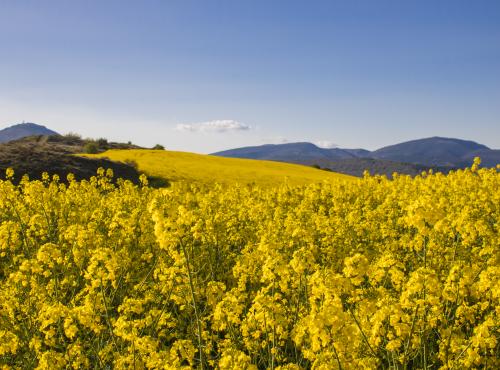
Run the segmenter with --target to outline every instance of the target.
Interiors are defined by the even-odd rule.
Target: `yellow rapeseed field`
[[[0,368],[5,369],[288,369],[500,369],[499,319],[500,309],[500,169],[481,169],[477,160],[471,168],[447,174],[425,174],[415,178],[396,176],[393,180],[368,176],[358,181],[335,181],[298,186],[288,183],[275,187],[208,185],[178,182],[165,189],[150,188],[144,175],[139,186],[127,181],[111,182],[112,173],[101,170],[89,181],[61,183],[57,177],[34,182],[26,178],[18,185],[13,185],[11,169],[0,183]],[[143,161],[144,171],[154,164]],[[197,175],[209,180],[207,172]]]
[[[153,176],[159,177],[173,181],[180,181],[210,184],[216,183],[225,184],[257,184],[263,186],[273,186],[286,182],[292,185],[302,185],[339,179],[354,180],[351,176],[319,170],[311,167],[278,162],[231,158],[203,155],[186,152],[180,152],[160,150],[111,150],[97,155],[86,155],[90,157],[106,157],[112,160],[121,162],[132,161],[136,163],[139,170]]]

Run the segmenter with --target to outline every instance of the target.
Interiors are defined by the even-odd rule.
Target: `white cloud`
[[[260,137],[259,140],[261,143],[268,144],[281,144],[288,143],[291,141],[285,137],[281,136],[274,136],[272,137]]]
[[[176,131],[196,131],[194,126],[192,125],[194,124],[177,124],[175,128]]]
[[[244,123],[233,120],[214,120],[210,121],[196,123],[185,123],[176,125],[175,130],[179,131],[190,132],[213,132],[220,133],[232,131],[245,131],[250,129],[251,127]]]
[[[277,137],[275,141],[280,144],[283,144],[291,142],[286,138],[281,136],[280,136],[278,137]]]
[[[331,141],[325,140],[320,140],[318,141],[317,141],[313,144],[316,144],[318,147],[326,149],[330,149],[338,147],[338,145]]]

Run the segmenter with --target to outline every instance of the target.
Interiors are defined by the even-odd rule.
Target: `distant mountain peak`
[[[473,152],[484,151],[492,151],[486,146],[473,141],[453,138],[441,137],[430,137],[428,138],[418,139],[384,147],[373,152],[373,157],[380,159],[419,164],[437,166],[443,166],[460,167],[468,163]]]
[[[45,127],[45,126],[30,122],[22,122],[24,123],[15,124],[4,129],[0,130],[0,143],[7,142],[20,139],[26,137],[30,136],[47,135],[59,135],[58,133]]]
[[[36,128],[45,129],[49,130],[46,126],[39,124],[31,122],[24,122],[20,123],[14,124],[6,128],[6,129],[23,128]]]
[[[437,144],[448,143],[453,143],[470,147],[474,147],[476,149],[490,149],[486,146],[478,143],[474,141],[455,138],[438,136],[429,137],[407,141],[395,145],[400,145],[412,143],[432,143]]]
[[[295,143],[272,144],[257,146],[240,148],[214,153],[213,154],[218,156],[270,160],[295,163],[302,163],[317,159],[330,160],[353,157],[353,155],[341,149],[337,148],[326,149],[309,142],[293,142]]]

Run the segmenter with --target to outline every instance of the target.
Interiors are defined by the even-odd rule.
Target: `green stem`
[[[118,349],[112,326],[109,317],[109,311],[107,305],[106,299],[104,293],[102,279],[101,277],[101,287],[101,293],[103,301],[103,303],[105,307],[106,314],[105,316],[106,320],[110,333],[113,343],[116,349]]]
[[[369,343],[369,342],[364,332],[355,316],[350,307],[349,306],[348,310],[353,319],[356,324],[362,335],[362,337],[365,343],[368,347],[373,356],[377,358],[380,358],[373,349]]]
[[[184,245],[180,239],[179,241],[180,245],[186,260],[186,264],[188,275],[189,284],[192,301],[196,320],[197,328],[198,343],[199,353],[199,357],[200,365],[202,370],[204,369],[203,355],[202,344],[202,333],[200,320],[199,318],[197,305],[196,303],[195,292],[192,275],[190,264],[189,256]]]
[[[339,370],[342,370],[343,369],[341,364],[340,359],[339,357],[334,343],[332,341],[332,347],[336,358],[336,362],[337,360]]]

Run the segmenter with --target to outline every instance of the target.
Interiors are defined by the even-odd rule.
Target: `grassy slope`
[[[220,157],[183,152],[156,150],[112,150],[96,155],[87,155],[91,157],[106,157],[114,161],[136,161],[139,170],[151,176],[161,177],[173,181],[180,181],[210,183],[233,184],[237,183],[244,184],[255,183],[261,185],[268,186],[287,181],[291,184],[298,185],[340,179],[353,180],[354,178],[350,176],[324,171],[304,166],[278,162],[242,159]]]

